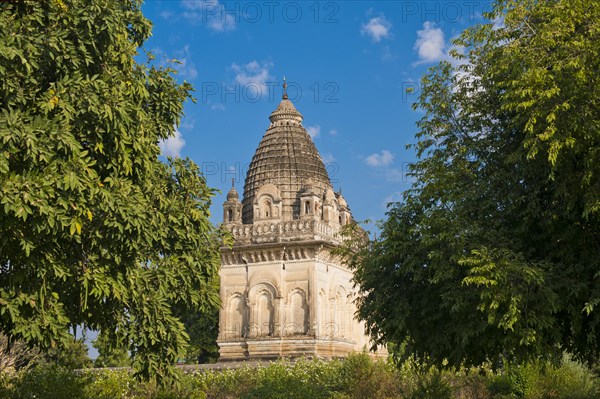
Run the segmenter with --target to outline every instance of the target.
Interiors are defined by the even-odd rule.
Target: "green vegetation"
[[[414,107],[423,113],[414,147],[420,159],[410,166],[414,184],[400,202],[391,204],[378,238],[371,242],[351,242],[347,254],[360,288],[359,315],[378,344],[393,343],[398,360],[417,356],[438,365],[467,365],[561,359],[563,350],[593,366],[600,358],[600,286],[598,282],[600,265],[600,110],[600,2],[593,0],[507,0],[497,1],[488,23],[468,29],[457,39],[456,63],[442,62],[423,77],[420,96]]]
[[[182,360],[189,364],[203,363],[212,363],[216,362],[219,356],[218,347],[216,343],[218,332],[219,311],[216,309],[209,313],[201,314],[193,310],[185,309],[178,309],[175,313],[182,321],[190,338],[190,343],[185,356]]]
[[[0,331],[10,338],[46,351],[73,341],[69,331],[81,326],[101,332],[105,345],[128,350],[138,376],[163,378],[176,377],[172,363],[186,356],[189,338],[175,311],[191,310],[212,316],[219,305],[218,287],[219,249],[222,234],[209,223],[209,209],[212,192],[192,160],[173,159],[160,163],[158,142],[172,135],[181,116],[184,102],[190,98],[191,85],[176,83],[172,70],[138,63],[133,59],[151,32],[151,23],[141,14],[141,0],[26,0],[2,3],[0,15],[0,193]],[[41,369],[25,378],[49,377]]]
[[[91,359],[88,356],[88,349],[83,339],[75,339],[77,340],[72,340],[66,344],[52,348],[46,351],[40,361],[41,363],[45,363],[69,370],[81,369],[91,367],[93,363]]]
[[[301,360],[295,363],[280,361],[255,368],[247,367],[217,371],[196,371],[181,375],[179,384],[174,387],[160,387],[154,381],[146,382],[136,381],[128,370],[112,370],[90,371],[78,374],[53,366],[48,366],[19,374],[4,380],[4,386],[0,388],[0,398],[77,399],[109,399],[126,397],[132,399],[230,399],[234,398],[289,399],[363,399],[367,398],[448,399],[454,398],[473,399],[543,398],[578,399],[599,397],[600,382],[589,370],[577,363],[566,359],[560,367],[542,364],[512,367],[498,374],[485,367],[469,369],[463,368],[441,371],[411,361],[403,363],[399,367],[383,361],[373,361],[365,354],[354,354],[345,360],[325,361]]]
[[[419,160],[410,166],[415,183],[399,203],[392,204],[376,241],[352,240],[345,253],[360,287],[359,312],[376,344],[390,344],[396,363],[374,362],[361,353],[342,361],[277,362],[264,367],[184,374],[172,366],[178,360],[214,360],[216,356],[219,250],[226,236],[208,222],[212,192],[192,160],[173,159],[160,163],[158,142],[172,136],[193,87],[175,82],[172,69],[137,63],[134,58],[152,30],[138,0],[27,0],[2,3],[0,18],[0,344],[0,397],[13,398],[426,398],[587,398],[600,396],[598,378],[574,359],[594,366],[600,359],[600,284],[600,34],[600,2],[592,0],[499,0],[488,17],[495,22],[469,28],[456,40],[455,63],[443,62],[422,78],[422,91],[415,107],[423,112],[415,147]],[[98,330],[99,366],[132,364],[134,371],[73,371],[90,365],[82,341],[74,341],[70,332],[78,326]],[[163,384],[179,378],[179,385]]]
[[[98,355],[94,362],[94,367],[127,367],[131,365],[131,360],[127,351],[123,345],[116,345],[111,341],[107,334],[101,332],[92,343],[93,347],[98,351]]]

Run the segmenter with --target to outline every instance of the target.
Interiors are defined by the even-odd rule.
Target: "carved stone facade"
[[[242,202],[235,188],[231,189],[223,206],[224,223],[231,231],[235,240],[233,248],[222,248],[221,289],[222,306],[219,322],[220,361],[304,356],[323,357],[341,357],[368,346],[368,339],[364,334],[364,326],[354,319],[352,273],[331,251],[341,243],[338,234],[341,228],[352,220],[350,209],[340,193],[335,193],[325,168],[313,142],[302,125],[302,116],[284,93],[283,99],[270,118],[271,123],[256,151],[249,168]]]

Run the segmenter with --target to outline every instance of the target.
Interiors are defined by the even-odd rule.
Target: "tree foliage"
[[[390,204],[379,238],[347,253],[350,264],[355,268],[355,281],[360,285],[359,314],[376,343],[395,342],[398,355],[416,355],[440,364],[475,364],[496,359],[559,358],[563,349],[592,364],[600,358],[600,316],[596,308],[600,300],[600,77],[600,3],[591,0],[569,1],[504,0],[496,2],[488,22],[468,29],[456,40],[455,63],[443,62],[424,75],[420,95],[415,107],[423,112],[415,147],[419,159],[410,166],[414,184],[399,203]]]
[[[100,333],[92,342],[93,347],[97,350],[98,355],[94,361],[94,367],[102,368],[109,367],[126,367],[130,366],[131,362],[125,343],[111,341],[109,335],[105,333]]]
[[[190,339],[190,343],[187,352],[182,360],[189,364],[196,364],[215,363],[219,357],[219,349],[216,342],[219,330],[219,310],[215,309],[210,313],[201,314],[195,311],[186,309],[176,309],[175,314],[182,320]]]
[[[59,367],[69,370],[83,369],[91,367],[94,364],[88,355],[88,348],[85,342],[85,339],[76,339],[72,338],[70,342],[64,345],[58,346],[47,351],[40,363],[45,363],[48,365]]]
[[[213,194],[193,161],[178,159],[160,162],[158,142],[171,136],[182,114],[184,100],[190,98],[191,85],[176,83],[172,70],[136,62],[137,50],[151,34],[151,23],[142,15],[140,0],[60,0],[26,1],[2,2],[0,6],[0,308],[0,330],[10,336],[48,348],[69,340],[69,326],[83,325],[107,335],[112,342],[122,342],[131,353],[134,366],[141,376],[172,377],[171,364],[185,353],[188,339],[181,321],[173,314],[172,307],[183,307],[210,314],[218,305],[218,274],[221,234],[208,221],[210,200]]]

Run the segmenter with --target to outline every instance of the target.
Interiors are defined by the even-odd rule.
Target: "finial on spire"
[[[233,178],[231,179],[232,183],[232,188],[234,188],[235,184],[235,178]]]
[[[283,92],[282,99],[288,99],[287,90],[287,85],[285,75],[283,78]]]

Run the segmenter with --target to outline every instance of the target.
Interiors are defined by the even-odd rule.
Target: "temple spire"
[[[283,78],[283,92],[282,99],[286,100],[287,98],[288,100],[287,89],[287,85],[285,75]]]

